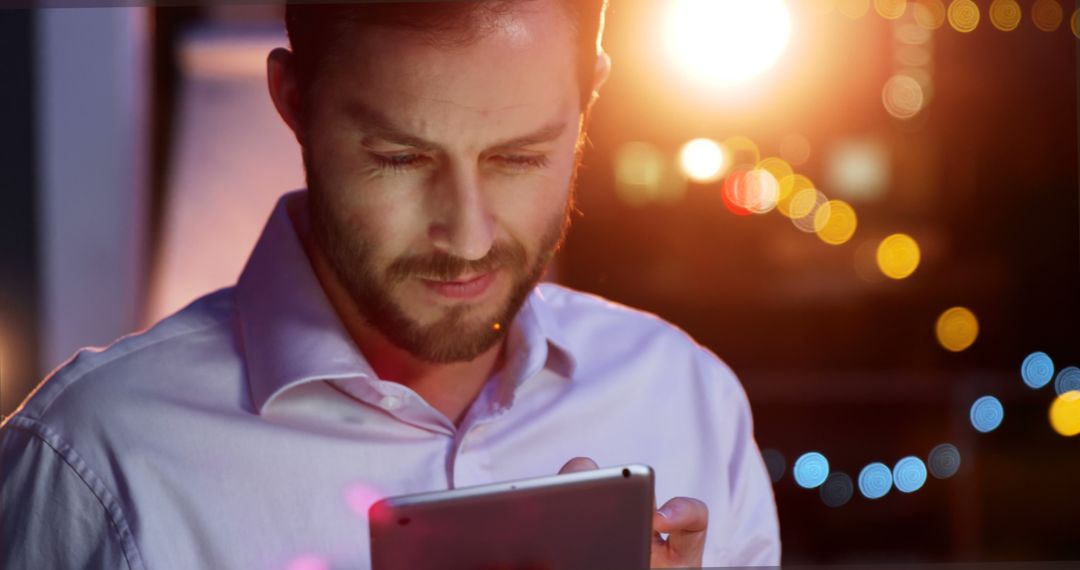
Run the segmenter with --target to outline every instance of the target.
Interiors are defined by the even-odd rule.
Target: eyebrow
[[[349,114],[355,123],[359,124],[366,134],[392,143],[416,148],[428,151],[439,150],[439,146],[435,143],[405,132],[381,112],[359,103],[354,103],[349,110]],[[561,136],[567,127],[567,121],[560,120],[548,124],[531,133],[493,144],[488,150],[504,150],[552,141]]]

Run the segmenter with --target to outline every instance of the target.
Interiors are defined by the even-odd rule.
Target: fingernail
[[[657,511],[659,515],[665,518],[670,518],[672,513],[671,514],[671,510],[669,507],[666,507],[662,508]]]

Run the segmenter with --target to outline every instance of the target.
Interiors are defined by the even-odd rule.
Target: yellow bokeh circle
[[[915,0],[913,7],[913,16],[917,24],[921,27],[928,30],[935,30],[941,27],[946,20],[946,8],[942,0]]]
[[[948,20],[951,26],[956,30],[963,33],[967,33],[973,31],[977,28],[980,18],[980,12],[978,7],[973,0],[955,0],[948,6],[947,15]]]
[[[1017,28],[1022,18],[1022,11],[1020,6],[1016,0],[993,0],[989,9],[989,15],[992,25],[999,30],[1004,31],[1011,31]]]
[[[893,279],[903,279],[911,275],[917,268],[921,259],[921,253],[917,242],[907,234],[897,233],[889,236],[882,240],[877,249],[876,258],[878,267],[883,274]]]
[[[1080,391],[1072,390],[1059,395],[1052,404],[1049,411],[1049,418],[1051,426],[1058,434],[1070,437],[1080,434]]]
[[[1052,32],[1057,30],[1061,25],[1063,18],[1063,13],[1061,5],[1055,0],[1036,0],[1031,9],[1031,15],[1034,25],[1039,29],[1046,32]]]
[[[964,307],[953,307],[943,312],[936,322],[935,331],[938,342],[946,349],[953,352],[960,352],[971,346],[977,338],[979,330],[978,322],[973,312]]]
[[[845,243],[851,239],[857,227],[857,216],[855,210],[847,203],[841,200],[830,200],[818,208],[814,215],[814,227],[816,235],[824,242],[831,245],[839,245]]]
[[[898,19],[903,16],[907,6],[907,0],[874,0],[874,5],[875,9],[880,16],[887,19],[894,20]]]
[[[780,192],[776,209],[784,216],[790,218],[805,216],[809,213],[811,206],[803,202],[807,199],[812,200],[816,194],[815,186],[811,180],[804,175],[794,174],[780,179]],[[796,216],[792,210],[794,197],[807,189],[811,190],[811,193],[802,195],[799,203],[794,204],[800,216]]]

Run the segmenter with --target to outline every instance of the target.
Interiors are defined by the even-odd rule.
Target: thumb
[[[593,470],[598,468],[597,464],[591,458],[585,457],[575,457],[569,461],[560,469],[558,473],[561,474],[584,471]]]

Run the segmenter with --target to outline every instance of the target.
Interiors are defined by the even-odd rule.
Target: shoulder
[[[544,283],[538,286],[540,295],[561,335],[579,361],[601,359],[608,365],[621,361],[635,364],[638,368],[652,369],[665,376],[680,372],[718,384],[723,392],[742,391],[737,379],[729,366],[713,352],[696,341],[686,331],[655,314],[612,301],[597,295],[574,290],[560,285]]]
[[[232,343],[231,322],[234,308],[232,288],[226,288],[200,298],[178,312],[145,330],[122,337],[105,348],[83,348],[46,377],[15,413],[20,416],[47,424],[59,418],[70,420],[75,416],[102,416],[130,401],[132,397],[153,397],[155,391],[169,390],[172,372],[191,369],[193,364],[207,361]]]

